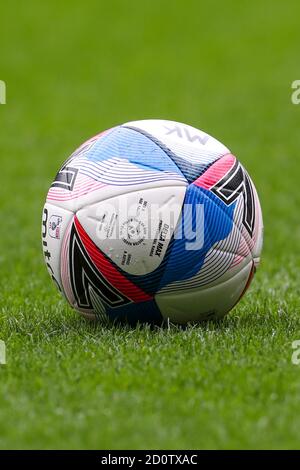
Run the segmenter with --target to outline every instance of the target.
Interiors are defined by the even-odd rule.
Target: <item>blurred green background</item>
[[[300,78],[299,50],[300,46],[299,2],[295,1],[157,1],[12,1],[1,3],[0,52],[0,78],[7,84],[7,105],[0,105],[0,216],[0,339],[6,340],[8,365],[0,367],[0,448],[76,448],[204,448],[299,447],[300,412],[300,368],[291,363],[291,341],[300,339],[299,302],[299,258],[300,238],[299,209],[300,107],[291,103],[291,82]],[[123,122],[142,118],[162,118],[182,121],[204,130],[226,144],[247,168],[257,187],[261,199],[265,225],[265,243],[262,265],[249,293],[222,324],[168,330],[105,328],[88,324],[68,308],[51,283],[43,263],[40,245],[40,223],[42,206],[50,183],[60,165],[81,142],[102,130]]]

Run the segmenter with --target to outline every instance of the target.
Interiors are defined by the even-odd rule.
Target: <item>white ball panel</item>
[[[160,293],[155,296],[156,302],[164,318],[176,323],[182,323],[200,321],[210,317],[223,317],[237,303],[247,284],[253,264],[252,259],[250,262],[229,279],[212,287],[206,287],[202,289],[196,289],[171,293]]]
[[[101,188],[97,190],[94,190],[78,198],[74,197],[73,199],[60,201],[56,199],[53,203],[57,206],[75,213],[81,209],[89,205],[112,198],[123,195],[126,195],[129,191],[133,192],[142,190],[146,188],[151,188],[172,187],[175,185],[179,187],[186,188],[188,183],[185,181],[175,181],[171,179],[167,179],[163,181],[156,181],[149,183],[144,183],[127,186],[110,185],[106,185]],[[47,197],[47,202],[51,204],[51,202]]]
[[[127,273],[138,275],[150,273],[159,266],[163,259],[181,212],[185,194],[186,188],[182,186],[169,186],[154,188],[145,188],[102,201],[87,205],[76,213],[79,221],[87,233],[97,246],[118,266]]]
[[[151,119],[149,120],[132,121],[124,124],[124,126],[131,126],[142,130],[150,134],[165,144],[168,148],[179,156],[192,163],[207,162],[230,152],[228,148],[216,139],[204,132],[189,125],[167,120],[157,120]]]
[[[256,215],[256,222],[255,220],[256,228],[256,239],[252,254],[255,262],[256,266],[258,265],[260,261],[260,257],[262,249],[263,243],[263,232],[264,230],[262,212],[261,207],[257,192],[255,187],[253,184],[254,192],[255,203]]]

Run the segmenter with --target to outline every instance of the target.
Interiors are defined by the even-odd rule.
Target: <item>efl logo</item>
[[[5,365],[6,363],[6,349],[4,341],[0,340],[0,365]]]
[[[0,104],[6,104],[6,85],[4,81],[0,80]]]
[[[61,229],[62,217],[61,216],[53,215],[50,217],[49,224],[49,235],[53,238],[60,239],[60,233]]]

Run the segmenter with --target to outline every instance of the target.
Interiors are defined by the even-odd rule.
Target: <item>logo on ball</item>
[[[130,246],[136,246],[141,244],[145,240],[147,233],[146,225],[135,217],[130,217],[127,221],[123,222],[120,228],[120,234],[123,242]]]
[[[61,228],[62,218],[61,216],[53,215],[52,215],[49,220],[49,234],[51,238],[53,238],[60,239],[60,232]]]

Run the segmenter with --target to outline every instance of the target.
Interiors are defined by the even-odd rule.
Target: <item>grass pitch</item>
[[[0,58],[0,78],[7,84],[7,104],[0,106],[1,211],[0,250],[0,339],[6,342],[8,363],[0,367],[0,448],[299,448],[300,409],[300,367],[292,364],[292,341],[300,339],[299,260],[300,240],[299,209],[300,107],[291,103],[291,82],[299,78],[299,2],[260,1],[244,2],[153,1],[71,2],[12,2],[1,3]],[[265,225],[265,242],[261,267],[248,294],[223,322],[179,329],[102,327],[88,323],[70,309],[56,291],[45,269],[40,244],[41,211],[49,184],[63,160],[84,140],[102,130],[125,121],[152,117],[178,120],[201,128],[225,143],[247,168],[257,187],[261,199]]]

